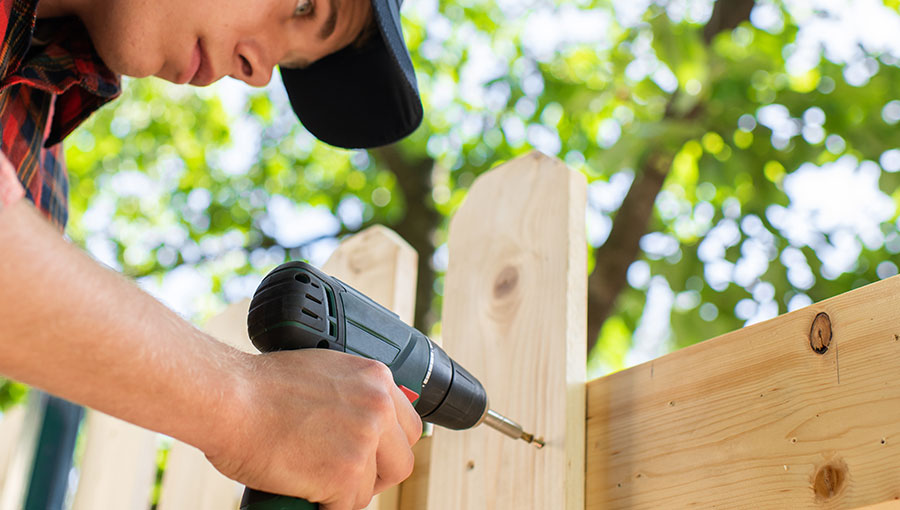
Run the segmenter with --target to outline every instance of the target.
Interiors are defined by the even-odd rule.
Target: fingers
[[[399,425],[383,435],[375,456],[378,469],[378,475],[373,487],[376,494],[381,492],[388,488],[398,484],[410,476],[414,466],[414,456],[410,448],[407,434]]]
[[[359,491],[356,496],[354,509],[364,509],[370,502],[375,493],[373,489],[377,482],[377,456],[370,456],[368,460],[362,477]]]
[[[409,401],[407,397],[395,384],[392,388],[391,395],[393,399],[396,410],[398,423],[405,433],[409,447],[413,445],[418,441],[422,434],[422,423],[421,419]]]
[[[389,369],[380,362],[376,365],[366,363],[365,368],[369,373],[370,382],[377,381],[373,387],[374,392],[365,397],[365,406],[356,407],[357,418],[368,416],[358,423],[357,432],[368,430],[373,448],[368,455],[359,459],[365,466],[356,466],[354,480],[344,480],[345,493],[336,495],[337,499],[331,500],[329,505],[322,505],[324,510],[341,510],[363,508],[368,505],[373,495],[399,483],[408,477],[413,470],[414,458],[411,447],[421,436],[422,422],[405,395],[395,384]]]
[[[371,455],[366,460],[362,469],[358,470],[350,486],[357,488],[354,494],[351,490],[346,493],[337,495],[334,501],[327,503],[319,503],[320,510],[353,510],[364,509],[371,501],[374,495],[373,488],[377,482],[377,463],[375,455]]]

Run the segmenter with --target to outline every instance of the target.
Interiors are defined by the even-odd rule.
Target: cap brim
[[[282,78],[292,106],[302,124],[317,138],[331,145],[346,148],[370,148],[394,143],[412,133],[421,123],[423,111],[412,63],[402,35],[398,6],[389,0],[373,0],[373,11],[379,30],[363,47],[348,47],[321,59],[302,69],[281,69]]]

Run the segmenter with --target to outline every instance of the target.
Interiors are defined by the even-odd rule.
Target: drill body
[[[252,299],[248,319],[250,341],[262,352],[311,348],[327,348],[379,361],[390,367],[395,383],[407,394],[422,420],[453,429],[468,429],[484,420],[488,412],[488,399],[482,384],[423,334],[400,320],[397,315],[340,281],[303,262],[289,262],[276,268],[264,278]],[[298,499],[264,493],[247,488],[240,510],[289,510],[316,509],[317,505]]]

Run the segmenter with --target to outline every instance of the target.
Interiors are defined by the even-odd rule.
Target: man
[[[309,130],[325,142],[344,147],[366,147],[390,143],[408,134],[420,123],[422,112],[411,63],[400,32],[399,4],[387,0],[0,0],[0,24],[5,35],[0,48],[0,337],[0,374],[193,444],[224,474],[257,489],[320,501],[326,509],[362,508],[374,494],[407,478],[414,464],[410,448],[420,435],[421,421],[382,364],[330,351],[287,352],[253,356],[231,349],[201,332],[118,275],[102,267],[59,236],[66,219],[66,183],[59,142],[99,106],[119,94],[119,75],[162,77],[173,82],[206,85],[228,75],[258,86],[268,83],[275,65],[279,65],[293,108]]]

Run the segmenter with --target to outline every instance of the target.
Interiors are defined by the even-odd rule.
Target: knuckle
[[[377,361],[372,361],[371,369],[374,379],[380,383],[386,385],[394,385],[393,375],[387,365]]]
[[[394,406],[394,402],[390,394],[385,391],[380,391],[376,398],[372,400],[373,409],[380,415],[387,415],[390,417],[394,417],[396,413]]]
[[[345,471],[348,477],[343,482],[349,487],[357,485],[357,480],[361,479],[365,471],[366,455],[361,452],[357,452],[349,457],[348,457]]]
[[[379,441],[381,433],[381,428],[377,420],[373,419],[368,419],[361,422],[358,429],[358,447],[357,451],[362,452],[366,452],[367,456],[369,451],[374,451]],[[361,462],[367,459],[360,459]]]
[[[396,413],[393,400],[389,392],[385,388],[379,387],[372,387],[364,398],[363,406],[367,414],[367,420],[381,421],[387,418],[388,419],[395,417]]]

